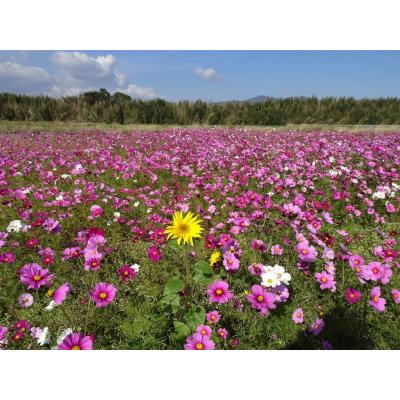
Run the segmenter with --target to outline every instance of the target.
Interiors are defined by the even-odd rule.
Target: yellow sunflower
[[[209,264],[212,266],[216,264],[220,261],[221,261],[221,255],[220,251],[214,250],[209,259]]]
[[[171,225],[166,228],[165,232],[168,236],[167,235],[167,239],[176,239],[179,246],[182,240],[184,244],[189,242],[193,247],[193,238],[200,238],[203,230],[200,224],[200,219],[191,212],[188,212],[184,217],[182,211],[178,211],[173,214]]]

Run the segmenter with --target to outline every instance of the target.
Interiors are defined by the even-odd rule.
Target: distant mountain
[[[277,98],[269,96],[260,95],[249,99],[243,100],[230,100],[226,101],[218,102],[216,104],[235,103],[243,103],[243,102],[252,104],[257,103],[259,103],[269,101],[280,100],[280,98]]]

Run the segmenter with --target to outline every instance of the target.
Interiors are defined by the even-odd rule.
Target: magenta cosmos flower
[[[298,253],[300,260],[310,262],[315,261],[317,254],[315,247],[311,246],[304,242],[300,242],[297,246]]]
[[[125,264],[127,265],[124,265],[117,270],[117,272],[122,282],[124,282],[135,279],[137,275],[137,271],[129,265]]]
[[[161,251],[155,246],[151,246],[148,250],[148,255],[149,259],[153,262],[157,262],[161,259],[162,255]]]
[[[276,309],[275,300],[275,294],[265,291],[263,287],[259,285],[253,285],[251,289],[251,293],[246,296],[251,305],[252,308],[259,310],[261,314],[266,315],[269,313],[269,309]]]
[[[214,341],[210,340],[208,336],[201,335],[200,333],[195,333],[187,337],[184,347],[185,350],[213,350],[215,347]]]
[[[50,274],[47,269],[42,269],[36,262],[31,264],[27,264],[20,268],[18,272],[20,279],[21,283],[26,284],[28,289],[37,289],[42,286],[50,283],[54,279],[54,275]]]
[[[361,293],[355,289],[350,287],[351,288],[347,288],[345,292],[345,297],[346,301],[350,304],[354,304],[358,302],[359,301],[361,297]]]
[[[208,286],[208,288],[207,292],[210,297],[209,299],[210,303],[215,302],[222,304],[227,303],[233,296],[231,292],[229,290],[229,285],[225,282],[220,280],[214,282]]]
[[[71,333],[65,337],[63,341],[59,344],[58,349],[61,350],[92,350],[93,348],[93,337],[91,336],[85,336],[81,333]]]
[[[371,299],[368,303],[379,312],[384,312],[385,308],[386,300],[380,297],[381,294],[380,287],[378,286],[372,289],[370,293],[371,297]]]
[[[225,270],[230,271],[228,270],[234,271],[238,270],[240,266],[239,260],[238,259],[233,253],[229,252],[225,252],[223,258],[223,264],[225,268]]]
[[[292,319],[295,322],[293,323],[299,324],[303,323],[304,319],[304,313],[302,309],[303,308],[298,308],[293,312]]]
[[[92,290],[91,294],[92,300],[96,303],[96,307],[102,307],[106,306],[110,303],[112,302],[115,297],[117,290],[112,284],[110,284],[103,282],[99,282],[101,283],[96,284],[95,288]]]
[[[70,286],[68,283],[64,283],[64,284],[55,290],[53,295],[53,299],[56,305],[60,305],[65,299],[67,295],[70,291]]]
[[[229,334],[227,330],[228,329],[223,328],[219,328],[217,332],[218,338],[219,336],[222,340],[226,340],[228,338]]]

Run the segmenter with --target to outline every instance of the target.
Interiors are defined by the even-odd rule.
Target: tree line
[[[272,99],[259,103],[237,102],[212,103],[199,100],[172,102],[161,99],[146,100],[134,99],[120,91],[111,95],[106,89],[87,92],[77,96],[69,96],[57,99],[47,96],[31,96],[8,93],[0,93],[0,120],[35,121],[61,121],[150,124],[172,124],[181,125],[198,124],[221,125],[274,125],[299,124],[400,124],[400,98],[356,99],[349,97],[295,97],[280,99]]]

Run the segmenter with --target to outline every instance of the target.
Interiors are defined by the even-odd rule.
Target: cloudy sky
[[[213,101],[240,100],[262,95],[277,97],[300,96],[331,96],[375,97],[400,96],[400,51],[350,51],[346,52],[322,51],[119,51],[0,51],[0,92],[9,92],[29,94],[46,94],[56,97],[75,94],[104,87],[110,92],[121,91],[135,98],[149,99],[159,97],[169,100],[200,99]]]

